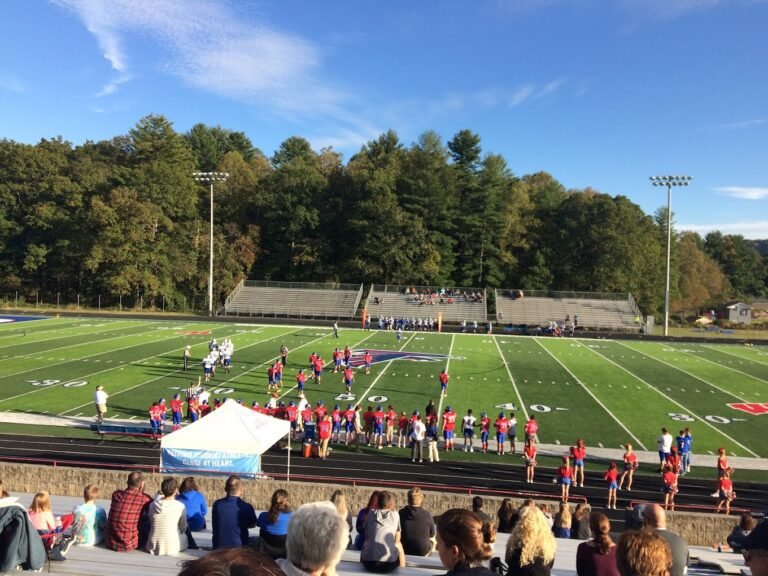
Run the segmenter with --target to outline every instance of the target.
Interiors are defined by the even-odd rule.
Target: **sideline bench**
[[[105,424],[91,423],[90,430],[100,435],[100,440],[99,444],[103,444],[105,436],[113,436],[131,438],[138,438],[142,440],[149,440],[153,441],[155,446],[159,446],[160,440],[162,437],[162,433],[158,434],[149,426],[138,427],[114,424]]]

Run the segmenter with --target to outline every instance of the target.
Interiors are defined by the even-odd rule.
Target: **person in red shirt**
[[[268,383],[268,387],[267,391],[270,392],[276,390],[277,388],[274,371],[274,365],[270,365],[267,370]]]
[[[457,416],[456,412],[452,410],[450,406],[447,406],[443,415],[443,433],[445,444],[445,450],[454,450],[454,437],[456,420]]]
[[[392,405],[389,405],[387,411],[385,415],[386,419],[385,438],[386,445],[389,447],[393,447],[394,436],[394,432],[395,424],[398,418],[397,412],[394,409]]]
[[[306,380],[306,376],[304,373],[303,369],[300,369],[296,375],[297,387],[298,392],[301,393],[304,391]]]
[[[188,415],[190,422],[194,423],[200,418],[199,402],[198,398],[195,394],[188,399]]]
[[[325,416],[327,412],[327,408],[325,405],[323,400],[318,400],[315,407],[314,411],[316,418],[316,422],[320,422]]]
[[[334,405],[334,409],[331,413],[332,429],[332,442],[338,443],[342,440],[340,438],[343,415],[338,405]]]
[[[318,356],[314,363],[313,372],[313,376],[317,384],[320,385],[321,381],[324,364],[323,360]]]
[[[482,449],[483,453],[487,453],[488,449],[488,440],[490,428],[491,421],[486,412],[482,412],[480,421],[481,435],[481,441]]]
[[[114,551],[130,551],[138,548],[140,538],[139,534],[142,524],[142,520],[146,518],[153,498],[144,492],[143,474],[139,471],[132,471],[128,477],[126,490],[116,490],[112,495],[107,525],[105,544],[110,549]]]
[[[584,439],[578,439],[575,446],[570,448],[571,455],[573,459],[574,475],[574,486],[579,486],[583,487],[584,483],[584,462],[586,455],[586,449]]]
[[[306,424],[312,424],[314,421],[314,413],[311,407],[308,405],[301,411],[301,415],[303,428],[306,428]]]
[[[320,441],[318,454],[319,458],[325,460],[328,456],[328,444],[329,444],[332,432],[332,421],[330,415],[325,414],[317,423],[318,436]]]
[[[347,393],[350,394],[352,393],[352,389],[354,382],[354,370],[348,366],[344,369],[343,374],[344,374],[343,378]]]
[[[626,444],[625,447],[626,452],[623,457],[624,465],[624,469],[618,486],[618,490],[622,489],[625,479],[628,478],[627,483],[627,490],[631,492],[631,488],[634,470],[638,468],[638,462],[636,454],[633,451],[632,444]]]
[[[672,446],[670,452],[670,453],[667,457],[666,461],[669,465],[671,469],[675,474],[679,476],[681,469],[681,458],[679,454],[676,446]]]
[[[364,356],[364,362],[366,376],[370,374],[371,366],[373,358],[370,352],[366,352]]]
[[[373,407],[369,405],[367,408],[366,412],[363,413],[364,433],[364,440],[367,445],[371,446],[373,435],[374,418]]]
[[[298,419],[298,410],[294,402],[290,401],[288,405],[284,411],[285,418],[289,421],[292,439],[296,439],[299,426]]]
[[[383,443],[386,414],[383,410],[380,404],[373,413],[373,443],[378,449],[382,449]]]
[[[538,430],[538,425],[535,419],[535,415],[531,415],[529,419],[526,423],[524,428],[525,438],[526,441],[530,436],[533,439],[534,443],[538,442],[537,432]]]
[[[408,436],[410,423],[406,412],[402,411],[398,420],[398,439],[397,446],[398,448],[403,447],[403,448],[407,447]]]
[[[525,444],[524,449],[524,457],[526,464],[526,483],[534,483],[534,471],[537,464],[536,459],[537,449],[533,441],[529,439]]]
[[[345,426],[345,445],[349,446],[351,440],[354,440],[355,434],[355,421],[356,415],[353,404],[349,404],[348,409],[344,412]]]
[[[675,495],[678,491],[677,476],[671,468],[670,465],[665,463],[663,467],[663,472],[662,476],[663,484],[663,491],[665,495],[664,508],[674,510],[674,501]]]
[[[347,345],[344,350],[344,364],[349,367],[351,355],[351,350],[349,346]]]
[[[148,412],[153,435],[162,435],[162,415],[165,411],[165,408],[158,402],[153,402],[152,406],[149,408]]]
[[[558,470],[558,477],[561,488],[561,500],[567,503],[569,498],[569,490],[572,482],[573,470],[570,464],[570,460],[568,456],[563,456],[563,463]]]
[[[207,399],[200,404],[200,416],[201,418],[209,414],[213,408],[209,405]]]
[[[338,373],[341,369],[342,354],[338,347],[332,353],[332,359],[334,367],[333,373]]]
[[[506,441],[506,436],[509,426],[509,422],[504,413],[500,412],[498,417],[494,425],[496,429],[497,445],[497,455],[504,455],[504,448]]]
[[[725,511],[726,515],[730,515],[730,503],[737,497],[733,489],[733,484],[731,478],[733,472],[732,468],[726,470],[725,474],[718,480],[718,491],[719,501],[717,506],[716,513],[720,512],[724,504],[725,506]]]
[[[608,483],[608,498],[607,509],[616,509],[617,492],[618,482],[617,484],[618,474],[618,469],[615,462],[611,462],[608,469],[604,474],[604,478]]]
[[[170,406],[172,414],[172,430],[174,431],[180,429],[183,418],[183,402],[181,399],[180,394],[175,394],[171,401]]]
[[[317,360],[318,356],[314,351],[309,357],[309,369],[312,370],[314,369],[314,365],[316,360]]]
[[[449,376],[445,369],[440,372],[439,376],[439,380],[441,389],[441,397],[447,397],[447,389],[449,380]]]

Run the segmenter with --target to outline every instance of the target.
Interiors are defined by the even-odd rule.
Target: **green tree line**
[[[304,137],[290,137],[269,158],[241,132],[198,124],[186,133],[178,133],[164,116],[146,116],[126,136],[74,146],[60,138],[42,140],[34,146],[0,139],[0,296],[35,293],[50,302],[54,294],[71,303],[77,295],[121,297],[125,306],[164,306],[168,309],[205,308],[208,276],[209,188],[193,181],[194,170],[229,172],[228,181],[215,183],[215,304],[220,304],[238,281],[247,278],[293,281],[350,282],[615,292],[632,292],[645,313],[655,313],[662,306],[666,247],[666,212],[662,209],[652,216],[617,191],[610,195],[591,189],[567,189],[546,171],[516,176],[503,156],[483,151],[480,136],[464,129],[445,142],[435,132],[426,132],[406,146],[392,130],[363,145],[346,163],[331,147],[316,151]],[[740,235],[674,233],[672,291],[674,305],[687,308],[712,305],[728,298],[766,295],[766,259]]]

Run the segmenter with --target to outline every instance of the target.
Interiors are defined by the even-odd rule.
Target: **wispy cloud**
[[[757,200],[768,199],[768,188],[756,187],[738,187],[733,186],[729,187],[721,187],[714,189],[717,191],[728,196],[741,199],[752,200]]]
[[[21,81],[14,77],[0,77],[0,91],[7,91],[19,94],[23,94],[26,90],[25,85]]]
[[[320,49],[304,38],[272,28],[261,22],[251,13],[237,12],[237,5],[220,0],[110,0],[53,0],[73,11],[96,38],[104,56],[118,76],[104,85],[97,95],[104,96],[112,94],[131,77],[129,33],[138,33],[159,47],[159,64],[162,69],[181,78],[190,85],[225,97],[262,105],[287,113],[299,113],[308,110],[332,115],[340,108],[347,96],[344,91],[318,79],[322,55]]]
[[[749,120],[727,123],[701,128],[700,130],[704,132],[720,132],[733,131],[747,129],[768,124],[768,118],[758,118]]]
[[[719,231],[725,234],[741,235],[748,239],[768,239],[768,219],[761,221],[753,221],[729,223],[701,224],[682,224],[678,225],[678,229],[696,232],[702,235],[705,235],[710,232]]]

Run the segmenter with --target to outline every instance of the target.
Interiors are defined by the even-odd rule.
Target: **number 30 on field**
[[[707,421],[714,424],[727,424],[732,423],[730,419],[722,416],[714,415],[708,415],[703,418]],[[695,418],[691,416],[686,414],[676,413],[668,413],[668,415],[672,420],[682,422],[692,422],[696,420]]]
[[[47,379],[43,380],[32,380],[26,381],[33,386],[44,387],[53,386],[61,383],[63,381],[56,379]],[[63,387],[70,388],[75,388],[84,386],[88,384],[88,381],[71,381],[63,384]]]

